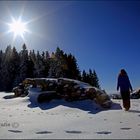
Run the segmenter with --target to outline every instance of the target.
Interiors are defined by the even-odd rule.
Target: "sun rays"
[[[9,27],[8,33],[12,33],[11,32],[14,34],[13,38],[15,41],[16,37],[20,36],[24,41],[25,39],[24,38],[24,34],[27,33],[29,33],[29,29],[27,27],[27,23],[22,21],[21,16],[17,21],[13,16],[12,18],[12,22],[11,23],[7,23]]]

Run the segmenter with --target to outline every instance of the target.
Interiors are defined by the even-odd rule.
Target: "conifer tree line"
[[[0,49],[0,91],[11,91],[13,87],[17,86],[20,83],[26,78],[59,78],[59,77],[75,79],[88,83],[95,87],[100,88],[98,76],[94,70],[89,69],[89,72],[86,72],[84,69],[82,73],[79,69],[76,58],[71,54],[67,54],[57,46],[56,51],[51,53],[51,54],[47,51],[43,51],[40,53],[39,51],[35,52],[34,50],[28,51],[26,45],[24,44],[23,43],[22,50],[18,52],[15,47],[7,46],[7,47],[4,51]]]

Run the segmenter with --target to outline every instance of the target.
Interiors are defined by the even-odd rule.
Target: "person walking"
[[[130,104],[130,90],[132,93],[133,89],[129,79],[127,72],[126,73],[125,69],[121,69],[119,75],[118,74],[117,87],[117,92],[120,88],[120,93],[122,98],[123,104],[124,109],[125,107],[125,111],[128,111],[129,110],[131,105]]]

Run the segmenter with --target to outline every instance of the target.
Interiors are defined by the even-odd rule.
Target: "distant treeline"
[[[56,51],[51,53],[50,55],[48,51],[43,51],[40,53],[39,51],[35,52],[34,50],[28,51],[26,46],[25,43],[22,47],[22,50],[18,52],[15,47],[11,47],[10,45],[4,50],[6,51],[0,50],[0,91],[11,91],[13,87],[17,86],[20,83],[26,78],[45,78],[49,77],[53,78],[57,78],[61,77],[75,79],[83,81],[88,83],[95,87],[100,88],[98,76],[94,70],[89,69],[88,73],[84,70],[81,72],[79,69],[76,58],[71,54],[67,54],[62,50],[58,47],[57,47]]]

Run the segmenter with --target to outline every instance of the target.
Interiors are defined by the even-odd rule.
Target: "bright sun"
[[[14,43],[16,39],[17,38],[19,37],[20,38],[25,42],[26,42],[25,35],[28,35],[25,33],[27,33],[38,36],[39,37],[43,37],[43,38],[45,37],[40,35],[40,34],[33,32],[27,28],[29,27],[28,25],[33,22],[38,20],[43,17],[46,16],[46,13],[40,16],[40,15],[30,19],[31,20],[25,21],[23,21],[22,17],[24,10],[23,8],[21,12],[21,13],[18,18],[14,18],[11,14],[11,13],[10,11],[11,22],[3,21],[0,20],[0,22],[4,23],[5,24],[8,26],[8,30],[2,33],[2,36],[4,36],[10,33],[11,34],[13,34],[13,38],[12,43]],[[0,36],[1,38],[1,33]]]
[[[21,18],[17,19],[19,20],[16,20],[13,18],[12,17],[12,22],[7,24],[9,25],[9,31],[7,32],[13,32],[14,34],[14,39],[18,36],[20,36],[23,40],[24,38],[24,34],[29,31],[26,26],[28,24],[26,22],[22,22]]]

